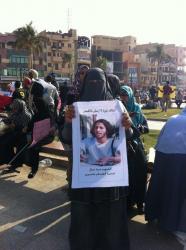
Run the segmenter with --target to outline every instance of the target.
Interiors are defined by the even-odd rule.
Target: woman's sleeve
[[[61,139],[63,143],[70,145],[72,145],[72,123],[64,123],[64,124],[61,135]]]

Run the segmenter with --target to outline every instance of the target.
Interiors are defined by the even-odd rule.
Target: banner
[[[128,170],[127,157],[126,144],[125,129],[122,127],[121,122],[122,113],[126,111],[123,105],[118,99],[114,101],[79,102],[74,104],[75,108],[76,116],[73,120],[73,160],[72,183],[72,188],[99,187],[128,186]]]

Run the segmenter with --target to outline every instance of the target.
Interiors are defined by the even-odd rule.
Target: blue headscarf
[[[126,95],[128,96],[128,100],[125,104],[125,106],[127,110],[129,113],[130,114],[131,112],[135,112],[134,116],[131,117],[133,124],[136,127],[138,127],[138,125],[143,124],[144,118],[139,104],[137,102],[136,104],[135,98],[133,92],[133,90],[128,86],[124,85],[120,87],[120,95]]]

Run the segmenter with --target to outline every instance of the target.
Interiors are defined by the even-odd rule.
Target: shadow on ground
[[[69,250],[68,241],[68,235],[70,216],[70,204],[65,189],[66,185],[65,176],[65,171],[53,169],[42,170],[37,174],[33,180],[27,180],[27,176],[28,168],[21,169],[21,174],[12,174],[0,176],[0,250]],[[131,243],[131,250],[182,250],[183,246],[179,244],[175,238],[170,235],[160,231],[155,227],[147,226],[143,216],[134,214],[129,217],[129,228]]]

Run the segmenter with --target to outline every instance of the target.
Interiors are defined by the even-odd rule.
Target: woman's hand
[[[121,121],[124,128],[125,126],[125,129],[127,129],[131,128],[132,124],[132,122],[130,118],[128,113],[124,112],[126,113],[123,113],[122,120]]]
[[[67,107],[66,105],[65,112],[65,122],[70,123],[71,123],[73,118],[75,118],[75,109],[73,105],[68,105]]]

